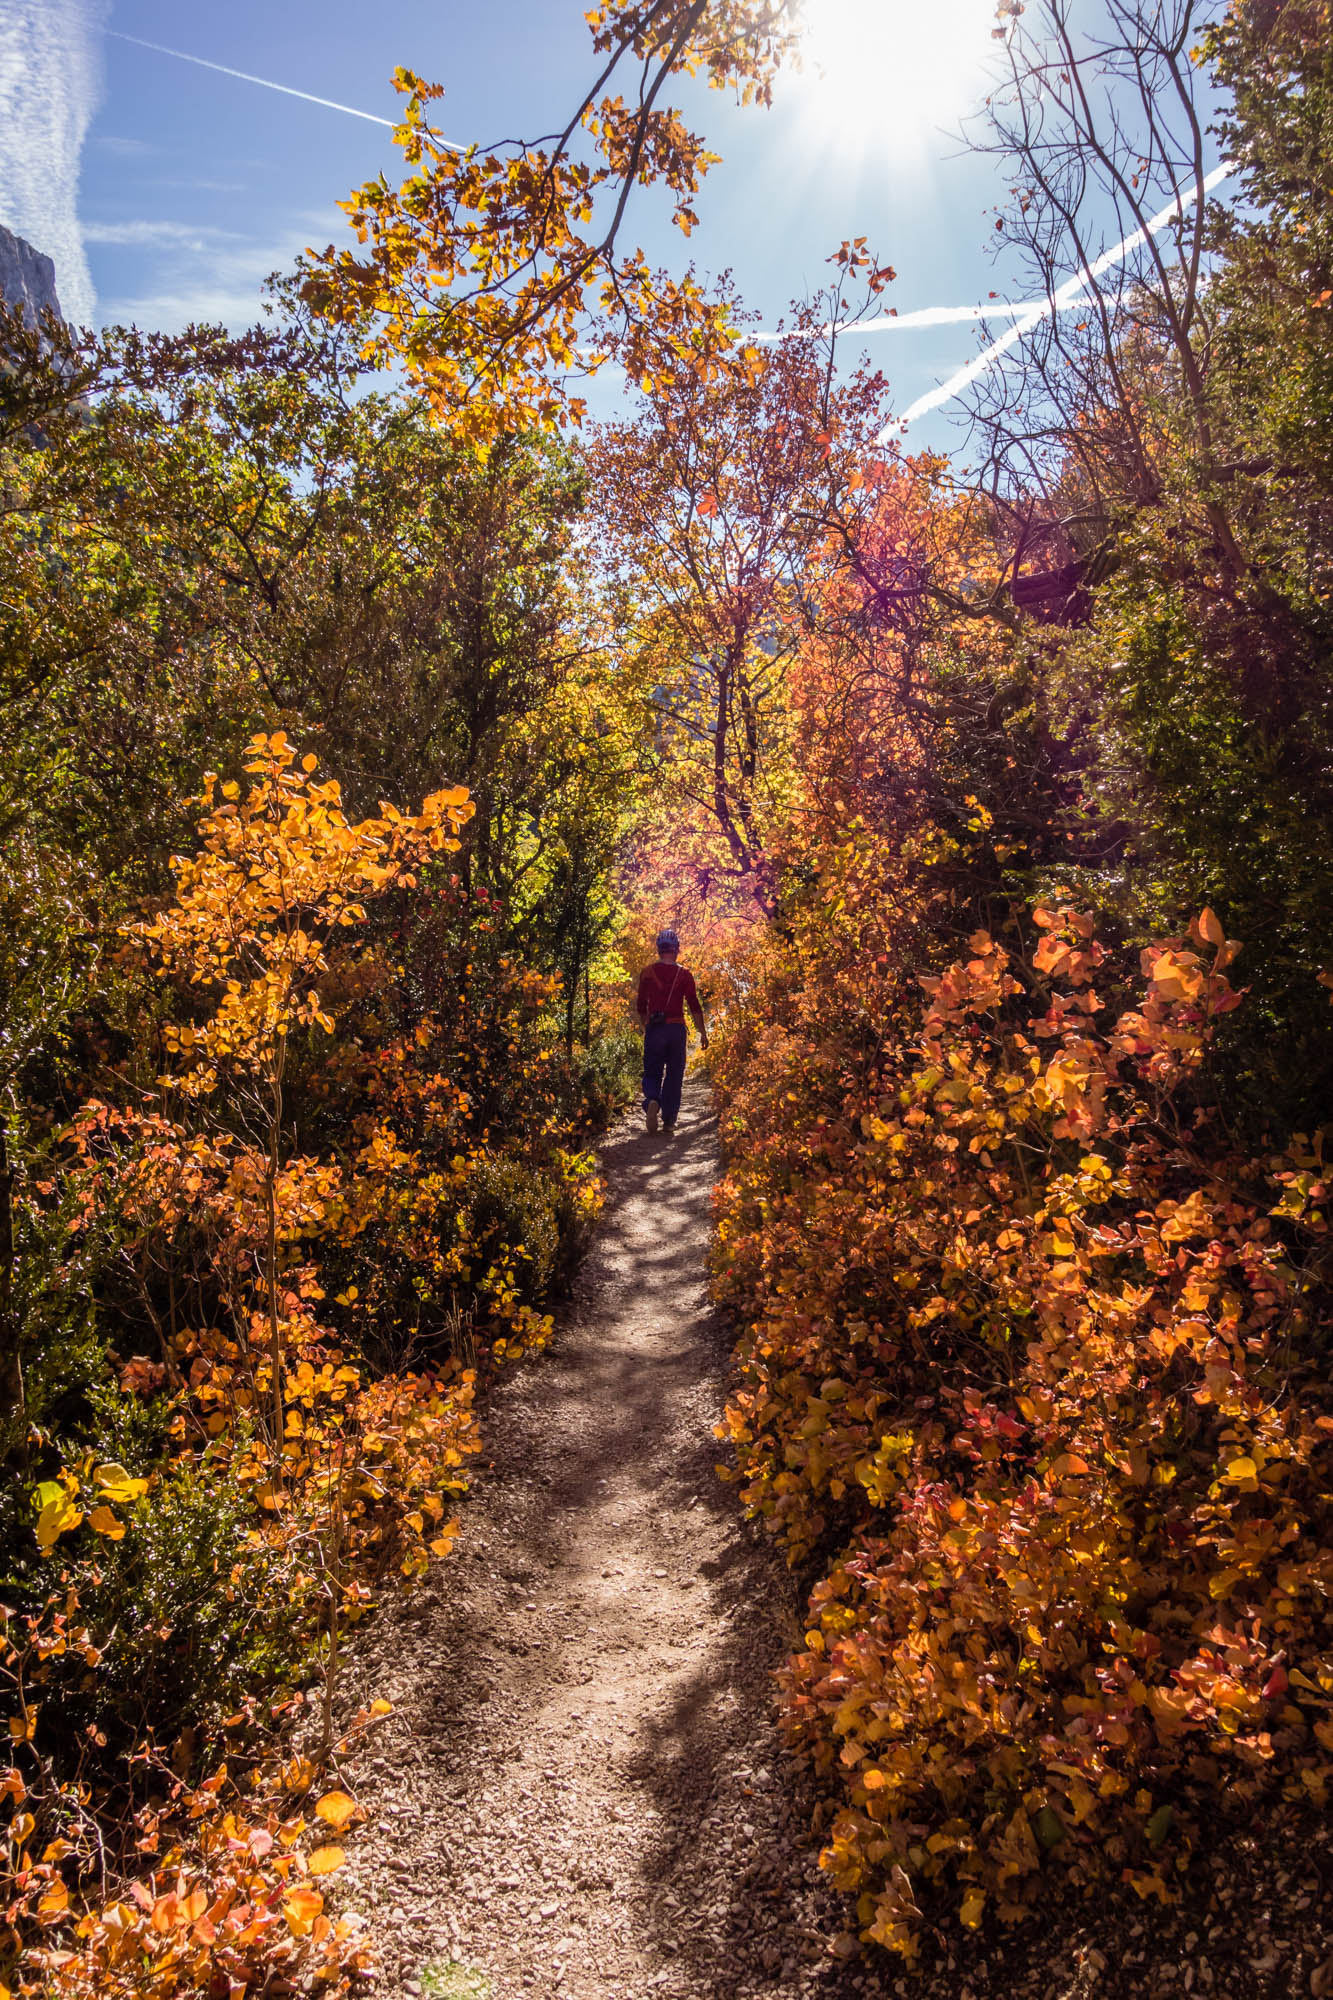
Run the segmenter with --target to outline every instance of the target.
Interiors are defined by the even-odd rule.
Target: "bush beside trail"
[[[364,1964],[363,1942],[325,1909],[321,1881],[343,1858],[326,1836],[356,1816],[353,1802],[322,1775],[378,1718],[368,1709],[335,1744],[340,1647],[391,1581],[409,1584],[450,1548],[478,1439],[476,1397],[498,1370],[545,1345],[557,1297],[603,1199],[587,1138],[624,1082],[603,1063],[590,1098],[551,1015],[556,982],[488,948],[499,910],[448,871],[472,804],[459,789],[429,799],[420,814],[351,822],[338,791],[278,733],[251,743],[246,783],[208,781],[196,856],[175,862],[176,898],[126,931],[125,973],[142,994],[139,1045],[46,1141],[40,1177],[23,1183],[16,1203],[18,1268],[40,1275],[41,1324],[64,1328],[60,1340],[24,1347],[23,1407],[7,1413],[13,1465],[3,1513],[0,1673],[12,1749],[0,1776],[6,1961],[19,1992],[136,1996],[270,1983],[336,1985]]]
[[[741,1317],[740,1382],[726,1421],[744,1499],[814,1576],[805,1641],[782,1676],[788,1730],[822,1775],[829,1804],[822,1864],[856,1900],[863,1936],[914,1957],[926,1925],[1031,1919],[1055,1883],[1125,1879],[1147,1898],[1171,1899],[1218,1804],[1282,1796],[1323,1807],[1333,1775],[1333,1405],[1326,1369],[1330,1271],[1325,1163],[1314,1140],[1256,1158],[1235,1150],[1207,1082],[1214,1023],[1241,1003],[1227,976],[1237,952],[1212,913],[1133,960],[1102,948],[1086,916],[1044,907],[971,938],[964,958],[918,978],[901,889],[865,850],[795,909],[786,936],[766,938],[713,1059],[729,1161],[717,1200],[717,1294]]]

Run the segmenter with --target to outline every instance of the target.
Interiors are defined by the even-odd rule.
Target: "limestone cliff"
[[[35,325],[41,313],[48,308],[63,318],[55,287],[55,272],[52,260],[38,252],[27,241],[0,225],[0,294],[11,307],[19,306],[29,324]]]

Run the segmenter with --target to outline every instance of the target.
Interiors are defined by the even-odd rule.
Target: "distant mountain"
[[[8,305],[20,308],[29,324],[36,325],[41,313],[48,309],[63,317],[55,286],[55,268],[52,260],[39,252],[25,240],[0,225],[0,294]]]

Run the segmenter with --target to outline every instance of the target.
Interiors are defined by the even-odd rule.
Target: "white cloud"
[[[368,112],[204,58],[116,30],[109,30],[114,38],[147,50],[215,71],[220,74],[249,83],[393,129],[396,121]]]
[[[101,301],[98,317],[101,326],[133,325],[166,333],[177,333],[190,324],[222,324],[237,333],[262,319],[262,283],[272,272],[290,270],[297,256],[309,245],[320,247],[342,233],[342,219],[335,212],[298,217],[281,236],[256,244],[213,232],[208,241],[174,243],[159,236],[155,247],[175,254],[161,268],[163,275],[154,289]],[[155,224],[126,225],[151,230]]]
[[[976,323],[983,320],[1025,317],[1031,310],[1029,302],[1011,303],[996,300],[985,305],[939,306],[910,309],[903,312],[886,312],[864,320],[848,319],[840,328],[844,338],[852,342],[867,334],[910,331],[946,325]],[[783,332],[758,331],[752,337],[760,346],[789,340],[827,335],[833,331],[832,323],[826,323],[814,333],[807,334],[789,329]]]
[[[181,249],[202,254],[211,244],[233,233],[166,220],[129,220],[120,222],[84,222],[83,235],[85,243],[167,249]]]
[[[66,316],[75,324],[90,324],[94,318],[95,298],[76,214],[80,153],[101,89],[99,34],[106,15],[106,0],[0,0],[0,221],[54,260],[59,298]]]
[[[904,331],[950,324],[973,323],[992,318],[1017,318],[1028,311],[1027,303],[1016,304],[996,300],[984,305],[925,307],[894,314],[883,314],[859,323],[852,323],[848,330],[855,335],[874,332]]]
[[[108,134],[100,134],[94,136],[89,143],[94,147],[118,157],[139,157],[149,154],[153,149],[148,142],[140,138]]]

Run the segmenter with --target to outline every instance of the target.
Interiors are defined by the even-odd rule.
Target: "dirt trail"
[[[676,1138],[621,1127],[603,1151],[612,1202],[550,1353],[500,1386],[484,1413],[486,1456],[455,1552],[414,1598],[385,1607],[349,1672],[348,1696],[389,1695],[396,1710],[352,1786],[370,1815],[337,1879],[340,1906],[363,1917],[374,1942],[382,2000],[871,2000],[1286,2000],[1289,1995],[1333,1996],[1333,1858],[1326,1825],[1235,1824],[1193,1869],[1181,1904],[1147,1910],[1123,1884],[1055,1899],[1035,1922],[1003,1937],[943,1938],[914,1974],[881,1954],[867,1961],[845,1930],[850,1907],[828,1891],[815,1862],[804,1779],[784,1758],[774,1725],[772,1670],[798,1636],[796,1586],[714,1471],[727,1360],[725,1332],[707,1303],[705,1264],[717,1145],[702,1086],[690,1086]]]
[[[803,1802],[773,1731],[771,1669],[796,1633],[792,1585],[714,1473],[726,1345],[705,1289],[709,1194],[718,1166],[703,1086],[690,1087],[677,1135],[652,1137],[624,1126],[604,1149],[612,1199],[571,1311],[547,1356],[503,1387],[485,1413],[486,1460],[455,1556],[417,1598],[379,1623],[357,1668],[365,1689],[394,1698],[397,1711],[356,1789],[375,1823],[355,1844],[340,1900],[369,1918],[385,1991],[484,2000],[559,1994],[569,2000],[742,2000],[880,1992],[879,1977],[842,1960],[844,1908],[818,1881]]]

